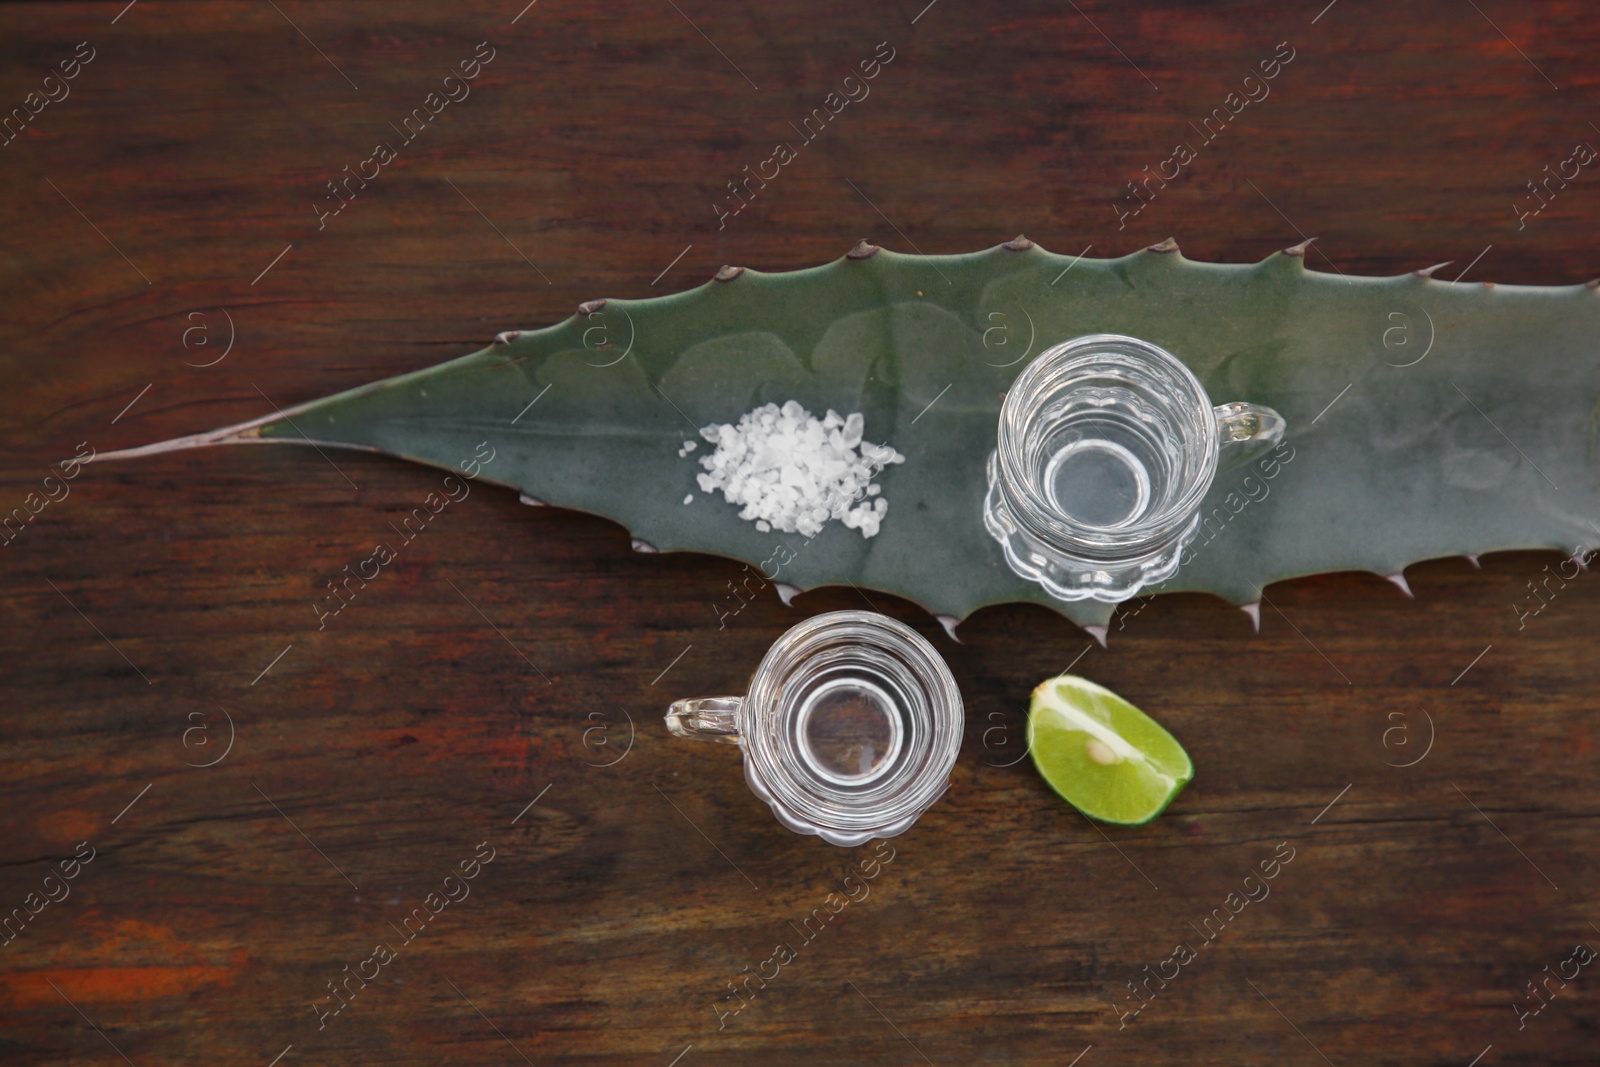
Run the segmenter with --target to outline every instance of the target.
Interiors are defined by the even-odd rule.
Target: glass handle
[[[1216,406],[1214,412],[1218,427],[1219,447],[1218,470],[1223,471],[1239,466],[1252,460],[1273,448],[1281,441],[1286,427],[1286,422],[1280,414],[1272,408],[1243,402],[1233,402]]]
[[[687,739],[737,745],[741,743],[738,728],[738,719],[743,703],[743,696],[723,696],[679,700],[672,703],[665,717],[666,726],[673,735]]]

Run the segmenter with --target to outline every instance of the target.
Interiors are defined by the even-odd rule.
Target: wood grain
[[[82,841],[95,857],[0,950],[0,1057],[9,1064],[110,1063],[816,1064],[1418,1064],[1593,1063],[1600,977],[1586,969],[1520,1027],[1514,1005],[1581,940],[1598,947],[1595,626],[1600,579],[1581,574],[1531,617],[1517,611],[1553,554],[1436,561],[1409,570],[1414,600],[1373,576],[1333,575],[1272,587],[1260,630],[1213,598],[1170,596],[1124,608],[1105,651],[1042,608],[986,609],[961,626],[959,645],[910,605],[867,594],[939,645],[966,694],[968,729],[952,790],[894,849],[872,884],[719,1030],[717,1008],[866,855],[787,833],[745,788],[734,750],[672,741],[659,717],[674,696],[738,691],[767,645],[804,615],[864,603],[853,589],[759,598],[718,630],[715,606],[739,568],[722,560],[633,554],[625,530],[485,487],[445,513],[321,632],[311,603],[435,486],[438,473],[360,454],[240,447],[88,467],[4,549],[2,910],[20,908]],[[19,106],[83,40],[96,55],[1,151],[5,511],[20,505],[82,441],[99,452],[214,427],[478,348],[498,330],[556,322],[585,299],[679,291],[728,263],[787,270],[831,260],[862,236],[900,250],[967,252],[1024,232],[1055,251],[1114,256],[1174,234],[1190,258],[1246,261],[1315,235],[1314,269],[1383,275],[1454,259],[1477,281],[1572,283],[1599,274],[1600,187],[1587,172],[1520,229],[1511,204],[1594,130],[1599,21],[1580,3],[1218,4],[647,4],[193,3],[121,2],[0,7],[0,107]],[[1142,829],[1095,829],[1052,796],[1019,754],[1028,689],[1073,662],[1162,720],[1192,752],[1199,775],[1167,817]],[[1264,100],[1250,105],[1122,230],[1112,203],[1285,40],[1296,52]],[[883,41],[895,57],[791,166],[721,230],[713,204]],[[496,51],[479,78],[319,231],[313,206],[484,40]],[[1129,982],[1143,981],[1285,841],[1295,858],[1133,1018]],[[495,857],[408,942],[396,928],[485,843]],[[360,968],[380,942],[396,953],[336,1016],[328,984]],[[1594,365],[1573,367],[1573,388],[1594,389]]]

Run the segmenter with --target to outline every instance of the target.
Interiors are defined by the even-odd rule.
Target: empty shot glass
[[[1238,401],[1214,407],[1202,384],[1181,360],[1154,344],[1126,335],[1098,334],[1076,338],[1046,350],[1024,369],[1005,396],[999,420],[997,446],[988,463],[988,489],[982,509],[986,527],[1001,545],[1010,568],[1060,599],[1118,602],[1177,573],[1183,548],[1199,527],[1199,507],[1218,470],[1244,463],[1279,443],[1286,424],[1273,409]]]
[[[678,737],[734,744],[743,747],[745,779],[751,790],[769,805],[780,823],[797,833],[817,835],[834,845],[851,846],[904,833],[947,789],[963,735],[963,704],[954,679],[940,654],[916,632],[887,616],[865,611],[839,611],[813,617],[788,630],[772,645],[755,671],[745,695],[677,700],[664,717],[669,730]]]

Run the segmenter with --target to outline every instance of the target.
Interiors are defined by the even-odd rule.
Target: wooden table
[[[1431,561],[1407,572],[1414,600],[1374,575],[1333,575],[1272,587],[1260,630],[1216,599],[1175,595],[1126,607],[1105,650],[1042,608],[985,609],[960,627],[958,645],[913,605],[867,594],[936,642],[966,693],[968,730],[951,791],[879,865],[869,891],[807,941],[799,927],[870,855],[787,833],[745,787],[734,750],[674,742],[660,721],[671,697],[738,690],[766,646],[803,615],[864,604],[852,589],[760,598],[718,630],[716,606],[739,567],[710,557],[636,555],[617,526],[484,488],[439,518],[361,598],[319,632],[311,603],[435,486],[437,472],[362,454],[237,447],[89,466],[4,549],[3,909],[24,908],[0,954],[0,1059],[9,1064],[926,1064],[1595,1063],[1600,972],[1585,968],[1533,1016],[1525,985],[1560,970],[1579,941],[1600,949],[1595,718],[1600,578],[1576,577],[1534,617],[1516,611],[1554,553]],[[1313,269],[1390,275],[1452,258],[1470,279],[1565,284],[1600,274],[1600,186],[1588,172],[1520,228],[1511,204],[1594,129],[1600,21],[1582,4],[1299,4],[712,4],[183,2],[0,7],[0,104],[25,108],[0,151],[4,230],[5,510],[22,504],[63,459],[215,427],[476,349],[500,329],[557,322],[584,299],[681,291],[727,263],[790,270],[835,258],[861,235],[900,251],[967,252],[1024,233],[1058,252],[1118,255],[1175,234],[1190,258],[1247,262],[1314,235]],[[1031,686],[1071,663],[1167,723],[1194,756],[1199,775],[1167,817],[1137,830],[1093,827],[1049,793],[1022,755],[1021,719]],[[731,218],[726,189],[883,43],[894,57],[800,158]],[[1293,50],[1275,80],[1132,218],[1113,206],[1262,61]],[[462,62],[493,51],[477,77],[368,182],[335,202],[327,184],[357,170]],[[783,943],[795,950],[776,978],[730,991]],[[1228,908],[1277,855],[1268,898]],[[1593,366],[1573,367],[1573,388],[1594,390]]]

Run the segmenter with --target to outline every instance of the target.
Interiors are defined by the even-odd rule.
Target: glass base
[[[986,529],[1001,545],[1008,564],[1017,575],[1041,585],[1051,596],[1064,601],[1095,600],[1114,604],[1133,597],[1144,586],[1158,584],[1174,576],[1180,567],[1182,549],[1193,537],[1199,526],[1199,513],[1194,515],[1183,530],[1161,549],[1130,559],[1115,561],[1081,559],[1067,554],[1032,535],[1017,522],[997,483],[997,457],[992,454],[988,466],[988,488],[982,509]]]
[[[849,830],[822,825],[809,819],[783,802],[760,776],[747,759],[744,764],[744,774],[748,786],[757,797],[767,803],[779,823],[797,834],[818,836],[829,844],[842,847],[855,847],[876,839],[883,839],[898,836],[911,828],[927,809],[918,810],[892,822],[865,830]],[[932,799],[943,795],[942,791]]]

